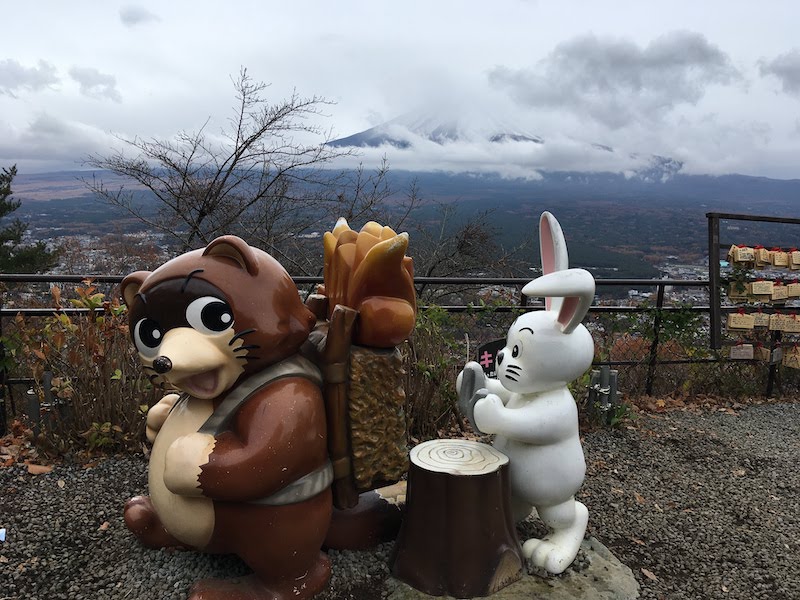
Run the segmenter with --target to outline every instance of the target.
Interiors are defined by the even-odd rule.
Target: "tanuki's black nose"
[[[172,365],[171,361],[168,357],[164,356],[159,356],[153,360],[153,368],[156,372],[160,374],[164,374],[168,372],[172,369]]]

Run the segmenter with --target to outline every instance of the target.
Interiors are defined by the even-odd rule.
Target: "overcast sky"
[[[392,168],[484,169],[522,175],[526,169],[627,169],[620,157],[662,155],[681,160],[687,173],[738,173],[800,179],[800,3],[795,1],[673,0],[669,2],[534,0],[454,1],[443,0],[276,2],[143,1],[139,2],[38,0],[7,5],[0,43],[0,167],[16,163],[21,172],[75,169],[88,153],[108,154],[117,135],[166,138],[181,130],[197,130],[207,119],[218,130],[229,115],[234,98],[231,79],[243,65],[254,79],[271,83],[268,94],[277,101],[295,90],[303,96],[321,95],[335,102],[319,124],[341,138],[410,112],[437,106],[455,107],[470,121],[491,120],[546,139],[544,146],[491,148],[478,142],[439,146],[421,143],[412,151],[389,150],[364,152],[361,161],[371,168],[385,152]],[[617,162],[599,161],[591,143],[614,147]]]

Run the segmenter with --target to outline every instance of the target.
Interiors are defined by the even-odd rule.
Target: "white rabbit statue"
[[[505,347],[496,357],[497,379],[486,378],[479,364],[470,361],[458,377],[459,405],[480,432],[495,434],[494,446],[509,457],[511,500],[515,518],[522,520],[535,510],[551,531],[545,538],[523,541],[523,553],[532,565],[554,574],[562,573],[574,560],[582,542],[588,520],[588,509],[574,498],[584,479],[585,463],[579,435],[577,406],[566,384],[580,376],[590,367],[594,353],[594,344],[590,333],[581,323],[594,297],[595,283],[591,274],[583,269],[569,269],[567,249],[560,225],[551,213],[543,212],[539,226],[543,275],[524,286],[523,293],[530,297],[545,297],[546,310],[530,312],[520,316],[510,327]]]

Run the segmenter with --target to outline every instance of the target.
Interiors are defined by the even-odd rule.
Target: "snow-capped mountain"
[[[404,149],[413,146],[415,141],[426,140],[442,145],[449,143],[487,141],[494,143],[517,142],[541,144],[545,142],[540,136],[526,132],[486,115],[481,115],[479,119],[471,120],[446,114],[431,115],[418,112],[413,112],[352,135],[329,142],[331,146],[346,147],[378,147],[386,145]]]
[[[621,173],[628,177],[652,182],[665,181],[677,174],[684,165],[681,161],[660,155],[629,152],[596,142],[580,140],[565,136],[544,136],[503,120],[492,114],[474,112],[466,117],[463,112],[440,112],[435,114],[418,111],[404,115],[363,131],[328,142],[330,146],[401,151],[398,156],[425,157],[426,170],[463,171],[492,171],[494,165],[497,171],[513,176],[527,177],[526,171],[538,178],[549,172],[563,171],[596,173],[611,172]],[[482,164],[477,164],[482,158],[486,161]]]

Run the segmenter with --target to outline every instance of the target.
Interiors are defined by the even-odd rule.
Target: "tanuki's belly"
[[[179,496],[168,490],[164,483],[165,459],[168,448],[179,437],[197,432],[213,411],[212,401],[191,398],[187,401],[178,402],[166,420],[155,440],[152,450],[149,465],[149,486],[150,496],[162,523],[169,533],[183,543],[198,548],[204,548],[210,540],[215,523],[213,500],[203,497]]]

